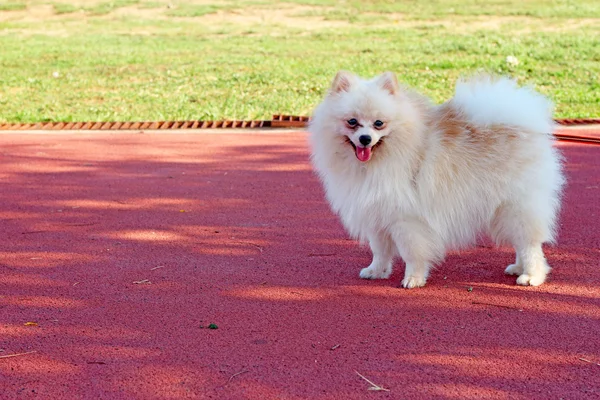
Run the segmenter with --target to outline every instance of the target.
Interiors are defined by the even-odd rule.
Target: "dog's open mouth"
[[[354,144],[350,138],[346,136],[345,138],[346,142],[350,144],[353,148],[356,156],[358,160],[362,162],[366,162],[370,160],[372,156],[373,151],[383,142],[383,137],[374,145],[370,147],[358,147]]]

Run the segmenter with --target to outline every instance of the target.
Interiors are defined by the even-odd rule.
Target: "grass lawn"
[[[3,0],[0,4],[0,122],[216,119],[269,119],[273,113],[309,114],[326,90],[337,69],[347,69],[368,76],[392,69],[404,82],[441,101],[451,96],[456,77],[483,70],[513,76],[550,96],[556,105],[556,117],[600,117],[600,0],[565,1],[517,0],[358,1],[308,0],[271,1],[267,0],[233,0],[229,1],[185,0]],[[507,62],[509,55],[517,58],[518,64]]]

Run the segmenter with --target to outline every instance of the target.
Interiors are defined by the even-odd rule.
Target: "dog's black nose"
[[[371,142],[371,136],[367,135],[361,135],[359,138],[360,143],[365,146],[369,145]]]

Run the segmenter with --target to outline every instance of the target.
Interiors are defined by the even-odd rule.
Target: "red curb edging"
[[[297,116],[281,114],[274,114],[271,120],[240,120],[202,121],[201,120],[181,121],[107,122],[67,122],[25,123],[8,123],[0,124],[0,130],[103,130],[173,130],[196,129],[243,129],[266,128],[306,128],[310,120],[309,116]],[[557,140],[600,145],[600,138],[583,135],[562,134],[554,134]],[[580,119],[555,119],[556,123],[563,126],[574,126],[600,124],[600,118],[582,118]]]
[[[310,120],[309,116],[297,116],[281,114],[274,114],[271,120],[234,120],[204,121],[200,120],[180,121],[133,121],[99,122],[49,122],[27,123],[0,123],[0,130],[137,130],[142,129],[163,130],[186,129],[215,129],[256,128],[305,128]],[[584,118],[580,119],[555,119],[556,123],[563,126],[588,125],[593,124],[600,124],[600,118]]]

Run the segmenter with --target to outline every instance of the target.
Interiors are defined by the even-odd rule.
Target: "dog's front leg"
[[[389,234],[380,232],[369,235],[369,243],[373,254],[373,258],[371,263],[368,267],[364,268],[360,271],[360,277],[364,279],[387,279],[391,275],[393,266],[393,260],[396,250],[393,241]]]
[[[444,255],[444,250],[441,238],[437,237],[428,226],[418,221],[411,220],[409,221],[404,221],[392,230],[392,236],[397,248],[398,252],[406,264],[405,271],[405,275],[402,281],[402,286],[408,288],[421,287],[425,285],[430,269],[434,263],[442,259]]]

